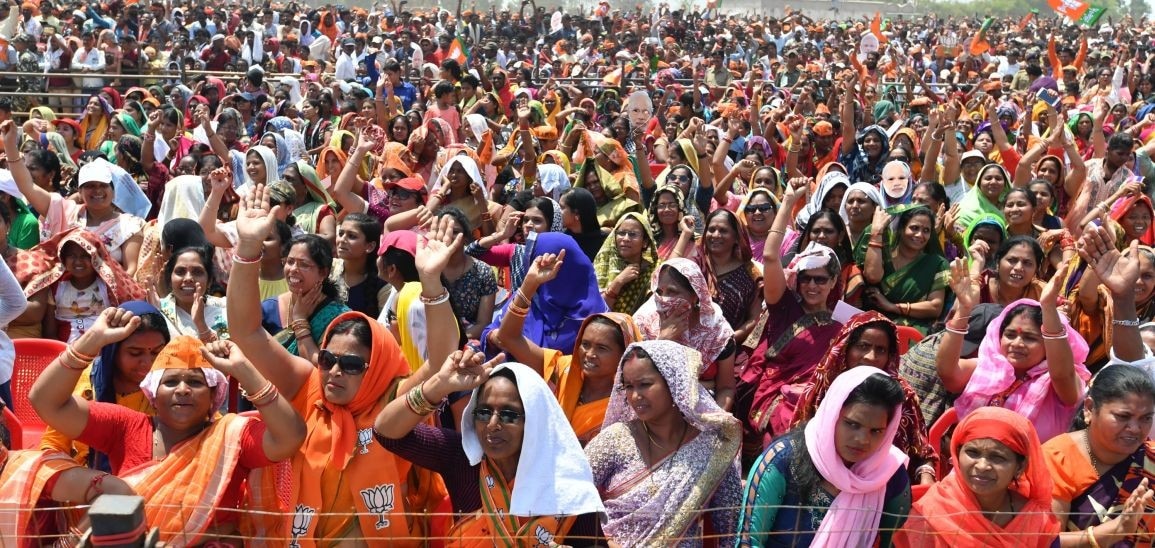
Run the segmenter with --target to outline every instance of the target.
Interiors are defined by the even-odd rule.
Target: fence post
[[[102,495],[95,500],[89,510],[89,516],[91,524],[91,531],[82,541],[81,546],[92,546],[91,537],[98,537],[111,540],[115,539],[114,544],[103,544],[116,548],[151,548],[158,545],[157,531],[148,531],[145,517],[143,497],[137,496],[113,495]]]

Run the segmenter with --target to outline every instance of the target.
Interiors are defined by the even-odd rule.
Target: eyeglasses
[[[819,286],[823,286],[830,282],[831,278],[826,276],[817,276],[806,274],[800,274],[798,277],[798,282],[799,286],[805,285],[809,283],[813,283]]]
[[[367,369],[367,364],[365,360],[359,356],[353,355],[338,355],[326,350],[320,350],[318,357],[318,365],[326,370],[332,369],[333,365],[338,365],[342,373],[350,375],[359,375],[364,373]]]
[[[636,240],[641,238],[641,233],[636,231],[631,231],[619,230],[615,232],[615,236],[628,240]]]
[[[657,211],[668,211],[666,210],[674,211],[679,210],[679,204],[675,203],[659,203],[655,206]]]
[[[744,211],[751,214],[757,212],[766,213],[773,210],[773,205],[768,203],[766,204],[748,205],[744,207]]]
[[[496,414],[500,423],[506,425],[510,425],[519,424],[524,418],[524,414],[519,412],[508,409],[504,409],[497,411],[487,408],[476,408],[472,413],[474,420],[483,423],[489,423],[494,415]]]
[[[396,187],[391,190],[391,196],[396,198],[400,200],[406,200],[411,199],[417,196],[416,192],[407,189]]]

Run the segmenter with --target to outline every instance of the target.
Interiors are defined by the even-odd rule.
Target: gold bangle
[[[1096,538],[1094,532],[1094,526],[1089,526],[1086,531],[1090,545],[1094,548],[1101,548],[1101,547]]]

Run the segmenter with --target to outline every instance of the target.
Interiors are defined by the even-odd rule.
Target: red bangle
[[[241,257],[238,253],[234,252],[232,255],[233,262],[236,264],[258,264],[262,260],[264,255],[263,249],[260,254],[256,257],[251,259]]]

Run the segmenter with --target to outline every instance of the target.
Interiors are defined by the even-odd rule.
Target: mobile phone
[[[1053,108],[1057,108],[1060,102],[1059,94],[1053,90],[1048,88],[1044,88],[1037,91],[1036,97],[1040,100],[1051,106]]]

